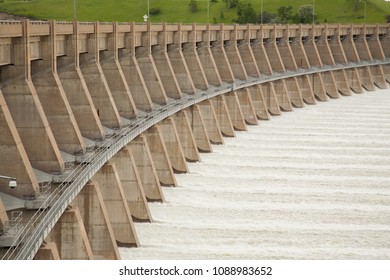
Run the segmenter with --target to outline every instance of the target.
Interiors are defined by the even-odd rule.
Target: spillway
[[[141,246],[137,248],[121,248],[122,259],[390,259],[390,95],[387,89],[323,102],[274,117],[269,121],[260,122],[259,126],[250,126],[248,132],[238,132],[236,138],[225,138],[225,145],[213,145],[213,153],[201,154],[201,161],[189,164],[190,173],[177,175],[178,188],[163,188],[166,203],[153,203],[149,205],[155,222],[136,224]]]

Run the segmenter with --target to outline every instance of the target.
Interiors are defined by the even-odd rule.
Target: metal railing
[[[10,245],[19,241],[23,232],[22,218],[23,214],[22,211],[13,211],[12,210],[10,219],[8,221],[4,222],[3,232],[0,236],[0,241],[1,243],[6,245]]]
[[[52,193],[48,195],[44,205],[50,205],[49,208],[44,207],[36,212],[23,228],[21,235],[17,242],[11,246],[2,259],[33,259],[40,246],[68,206],[84,186],[101,167],[121,149],[146,130],[167,117],[172,115],[186,108],[210,98],[227,93],[231,91],[281,79],[323,72],[378,65],[390,64],[390,59],[380,60],[373,61],[321,67],[322,68],[315,67],[282,73],[277,73],[259,78],[251,78],[246,81],[239,81],[233,84],[223,83],[218,87],[211,87],[207,90],[199,91],[176,100],[170,99],[166,105],[155,105],[152,111],[141,117],[139,117],[128,125],[118,130],[109,138],[101,142],[92,155],[86,158],[81,162],[70,172],[68,176]]]

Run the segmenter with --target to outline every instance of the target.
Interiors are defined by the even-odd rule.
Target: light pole
[[[143,16],[144,22],[148,22],[150,19],[150,5],[149,0],[147,0],[147,14],[146,14]]]
[[[210,0],[207,0],[208,4],[207,5],[207,20],[209,24],[210,20],[209,22],[210,10]]]
[[[364,22],[366,22],[366,6],[367,2],[363,0],[360,0],[360,2],[364,2]]]
[[[78,19],[77,18],[77,11],[76,13],[77,6],[77,2],[76,4],[77,0],[74,0],[74,8],[73,6],[74,14],[74,20]]]
[[[261,11],[260,18],[261,22],[260,22],[262,25],[263,21],[263,0],[261,0]]]
[[[313,0],[312,15],[312,22],[314,25],[315,19],[315,0]]]

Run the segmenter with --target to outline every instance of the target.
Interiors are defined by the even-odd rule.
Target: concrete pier
[[[188,117],[191,129],[193,132],[194,138],[197,148],[199,152],[210,152],[212,151],[211,142],[207,133],[203,119],[198,105],[194,105],[187,109],[185,111]]]
[[[176,113],[173,118],[182,149],[183,149],[183,153],[185,157],[186,161],[192,162],[199,161],[200,157],[195,141],[193,132],[191,129],[188,117],[186,111],[181,111]]]
[[[78,208],[74,208],[65,211],[58,222],[53,229],[49,235],[47,239],[48,242],[52,242],[56,244],[58,251],[58,255],[61,260],[83,260],[87,259],[91,260],[95,258],[94,257],[90,242],[88,238],[87,233],[85,228]]]
[[[129,147],[124,147],[113,157],[112,161],[115,163],[128,205],[131,214],[134,221],[141,222],[148,222],[152,221],[152,217],[149,208],[143,186],[137,166],[133,155]]]
[[[113,228],[111,224],[109,214],[101,191],[98,183],[95,181],[87,184],[72,203],[72,208],[76,208],[80,210],[80,215],[84,225],[86,233],[88,237],[93,255],[95,259],[120,259],[120,257],[116,241]]]
[[[162,121],[159,124],[161,131],[161,136],[163,140],[173,169],[177,173],[184,173],[188,172],[188,168],[184,153],[176,128],[175,124],[171,118],[167,118]]]
[[[237,96],[236,92],[231,92],[227,94],[226,93],[225,98],[226,102],[229,114],[230,114],[230,119],[232,120],[232,124],[235,130],[242,131],[246,131],[247,129],[244,116]]]
[[[266,107],[268,111],[271,115],[280,115],[281,113],[279,105],[279,103],[276,97],[275,88],[273,83],[266,83],[260,85],[261,91],[262,92]]]
[[[234,137],[235,135],[234,128],[231,120],[226,102],[226,100],[224,96],[218,96],[216,97],[211,99],[212,105],[213,103],[214,110],[216,114],[216,118],[218,122],[221,132],[224,137]]]
[[[261,86],[257,85],[256,86],[250,87],[248,88],[250,96],[255,112],[256,115],[259,120],[269,120],[270,118],[269,112],[268,112]]]
[[[125,193],[115,164],[113,163],[107,163],[95,174],[94,179],[98,182],[102,195],[103,199],[107,209],[113,231],[118,245],[131,247],[135,246],[139,246],[139,242],[135,230],[130,210],[128,206]]]
[[[167,148],[164,141],[162,137],[161,126],[154,126],[148,130],[145,134],[150,152],[153,159],[154,164],[159,181],[161,185],[172,186],[176,186],[176,182],[172,165],[171,160],[168,154]]]
[[[146,140],[144,135],[140,135],[129,144],[128,146],[133,154],[144,190],[147,201],[157,201],[162,202],[164,200],[158,175],[156,169],[147,140]]]
[[[204,125],[205,125],[205,129],[208,136],[209,141],[213,144],[223,144],[223,138],[219,124],[217,121],[217,118],[216,113],[213,106],[212,105],[211,101],[207,100],[200,103],[199,107]]]
[[[46,243],[41,246],[38,251],[34,258],[34,260],[60,260],[60,256],[56,245],[54,242],[48,242],[50,243]]]

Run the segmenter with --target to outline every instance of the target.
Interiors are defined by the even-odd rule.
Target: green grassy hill
[[[385,2],[385,0],[360,0],[358,10],[354,11],[354,0],[263,0],[263,11],[275,13],[280,6],[292,6],[296,9],[301,6],[315,3],[315,11],[318,15],[317,22],[340,23],[384,23],[386,15],[390,15],[390,2]],[[236,16],[236,9],[227,8],[224,0],[219,0],[208,4],[207,0],[197,0],[199,10],[195,13],[191,13],[189,9],[189,4],[190,0],[149,0],[150,8],[159,8],[161,12],[159,15],[151,15],[150,22],[193,23],[191,22],[204,23],[218,23],[222,22],[227,23],[233,23]],[[76,10],[77,20],[82,21],[100,21],[139,22],[143,21],[143,15],[147,13],[147,6],[148,0],[76,0]],[[74,19],[74,0],[0,0],[0,11],[32,18],[45,20],[52,19],[69,21]],[[239,0],[244,3],[251,2],[256,12],[260,14],[261,6],[261,0]]]

